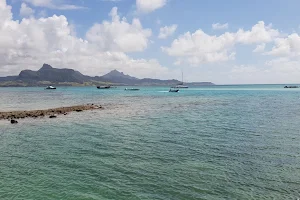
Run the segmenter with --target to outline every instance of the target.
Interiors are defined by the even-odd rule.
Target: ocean
[[[93,200],[112,199],[143,199],[180,200],[205,199],[209,200],[228,199],[300,199],[300,89],[284,89],[282,85],[233,85],[231,86],[211,86],[183,89],[178,93],[169,93],[167,87],[140,87],[141,91],[124,91],[124,87],[107,90],[99,90],[94,87],[60,87],[56,90],[45,90],[41,88],[0,88],[0,111],[41,109],[90,103],[101,104],[105,110],[84,111],[80,113],[73,113],[53,119],[48,118],[19,120],[19,124],[13,125],[5,120],[0,121],[0,200],[12,199],[16,200],[31,199]]]

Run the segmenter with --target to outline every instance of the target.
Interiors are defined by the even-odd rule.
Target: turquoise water
[[[17,110],[55,107],[85,103],[95,103],[103,105],[106,109],[72,114],[54,119],[30,119],[20,120],[18,125],[12,125],[5,121],[0,121],[0,199],[62,199],[66,200],[101,199],[261,199],[300,199],[300,89],[283,89],[283,85],[242,85],[240,86],[216,86],[184,89],[177,93],[168,93],[168,88],[156,87],[144,87],[139,91],[124,91],[124,87],[110,90],[98,90],[92,87],[75,88],[67,87],[52,91],[41,88],[0,88],[0,110]]]

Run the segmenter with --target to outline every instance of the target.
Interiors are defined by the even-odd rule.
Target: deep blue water
[[[86,103],[94,103],[103,105],[105,109],[72,114],[54,119],[30,119],[20,120],[18,125],[12,125],[5,121],[0,121],[0,199],[152,199],[300,199],[300,89],[283,89],[283,85],[241,85],[239,86],[217,86],[183,89],[178,93],[168,93],[168,88],[156,87],[141,87],[141,91],[124,91],[123,87],[109,90],[98,90],[93,87],[65,87],[52,91],[41,88],[0,88],[0,111],[47,108]]]

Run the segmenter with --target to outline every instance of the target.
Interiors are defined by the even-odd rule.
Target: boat
[[[179,89],[174,89],[170,88],[169,92],[179,92]]]
[[[112,87],[110,86],[97,86],[97,89],[110,89]]]
[[[51,86],[48,86],[44,89],[56,89],[56,87],[54,87],[50,85]]]
[[[188,86],[184,85],[183,78],[183,71],[182,74],[182,82],[179,84],[171,88],[190,88]]]
[[[299,86],[284,86],[284,88],[299,88]]]
[[[190,88],[188,86],[182,85],[178,85],[173,87],[171,88]]]
[[[125,88],[125,90],[133,91],[137,91],[141,89],[135,88]]]

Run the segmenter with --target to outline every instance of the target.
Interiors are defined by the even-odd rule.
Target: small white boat
[[[50,85],[51,86],[48,86],[44,89],[56,89],[56,87],[54,87]]]
[[[125,88],[125,90],[132,91],[137,91],[141,89],[136,88]]]
[[[98,89],[110,89],[112,87],[110,86],[97,86]]]

